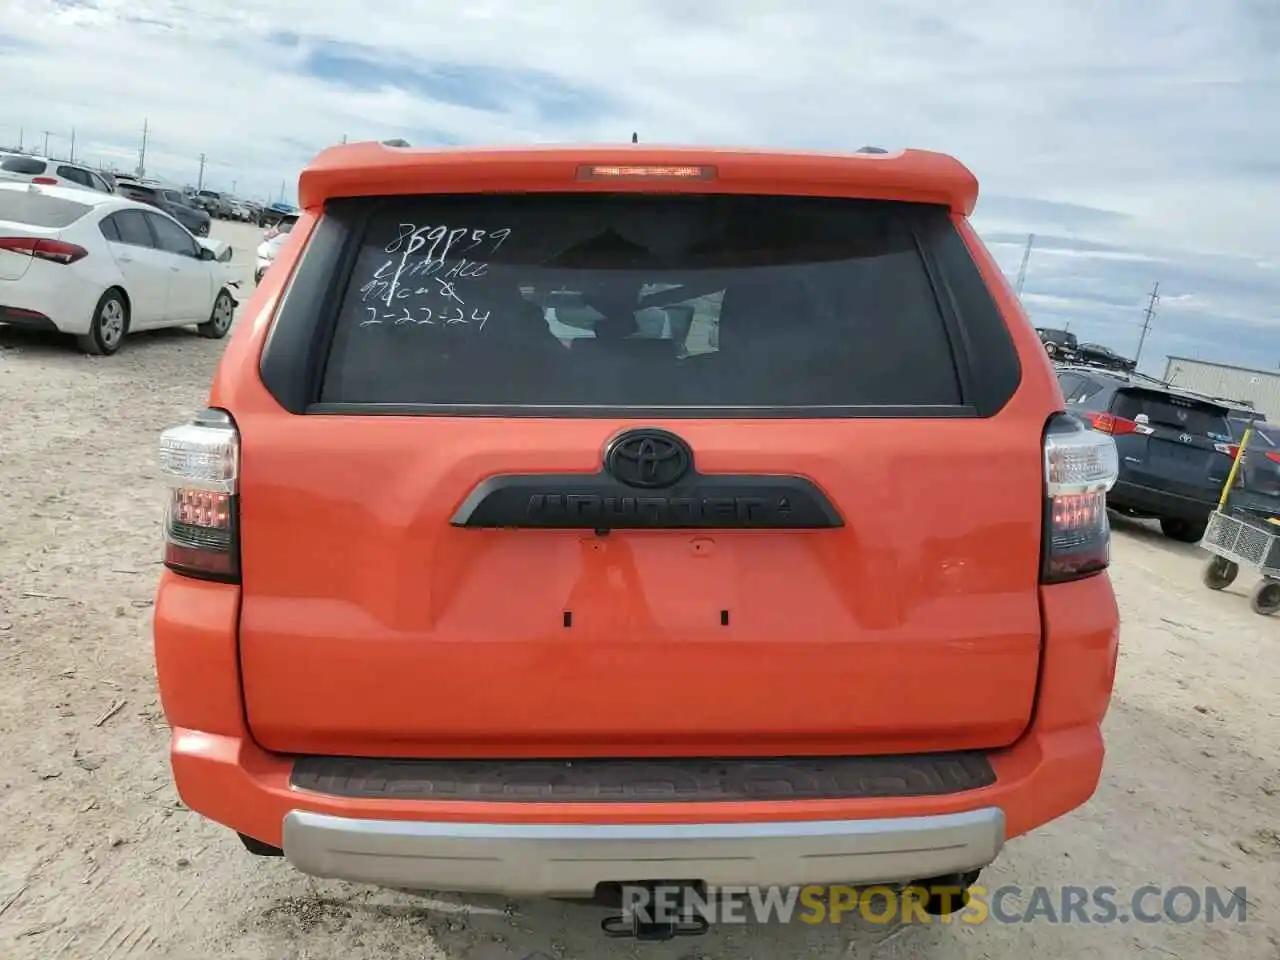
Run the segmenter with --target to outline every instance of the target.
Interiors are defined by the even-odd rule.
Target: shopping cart
[[[1245,431],[1216,510],[1211,514],[1200,545],[1211,555],[1203,570],[1203,581],[1210,589],[1221,590],[1233,583],[1242,567],[1251,567],[1262,575],[1250,594],[1250,605],[1254,612],[1263,615],[1270,615],[1280,612],[1280,519],[1231,505],[1232,489],[1252,433],[1251,425]]]

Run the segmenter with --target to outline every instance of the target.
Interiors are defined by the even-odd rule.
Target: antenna
[[[1028,238],[1016,279],[1015,290],[1018,296],[1021,297],[1026,275],[1026,271],[1034,240],[1034,234],[1030,234]]]
[[[1144,313],[1144,320],[1134,360],[1136,366],[1141,354],[1145,340],[1153,319],[1156,304],[1159,300],[1158,290],[1160,283],[1156,282],[1149,297],[1149,302]]]

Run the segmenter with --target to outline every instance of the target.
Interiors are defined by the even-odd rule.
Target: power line
[[[1145,340],[1155,312],[1155,307],[1159,299],[1159,282],[1155,282],[1150,295],[1148,304],[1144,313],[1144,319],[1140,336],[1134,358],[1135,366],[1140,358]]]

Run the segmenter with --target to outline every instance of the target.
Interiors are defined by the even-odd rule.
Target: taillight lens
[[[1280,452],[1274,451],[1265,451],[1265,457],[1273,462],[1280,463]]]
[[[86,249],[78,245],[54,239],[38,237],[0,237],[0,251],[27,255],[34,258],[65,265],[74,263],[84,258],[89,253]]]
[[[161,469],[169,488],[164,531],[164,563],[169,569],[182,574],[203,579],[238,582],[240,573],[238,533],[238,479],[240,451],[238,432],[230,416],[221,410],[207,410],[196,416],[191,422],[166,429],[161,435],[159,447]]]
[[[32,178],[31,183],[39,185],[57,185],[58,181],[54,178],[43,176],[37,176]]]
[[[1078,579],[1104,570],[1110,562],[1110,530],[1106,507],[1106,495],[1118,478],[1119,460],[1114,440],[1110,434],[1089,428],[1080,420],[1070,415],[1056,414],[1048,423],[1044,436],[1045,524],[1041,580],[1050,583]]]
[[[1137,433],[1151,434],[1152,429],[1144,424],[1108,413],[1096,412],[1087,415],[1087,420],[1093,429],[1109,435],[1116,436]]]

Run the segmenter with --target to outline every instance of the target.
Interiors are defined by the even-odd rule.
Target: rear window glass
[[[157,194],[150,188],[127,183],[121,183],[116,191],[120,195],[133,200],[146,203],[153,203]]]
[[[947,328],[917,246],[917,230],[948,223],[941,208],[885,202],[776,197],[535,195],[404,199],[384,203],[370,219],[341,302],[320,398],[329,403],[640,408],[807,408],[958,405],[961,395]]]
[[[280,220],[278,224],[278,233],[289,233],[298,220],[297,215],[290,215]]]
[[[22,175],[37,176],[45,173],[47,164],[43,161],[19,155],[7,155],[0,159],[0,170],[11,173]]]
[[[90,205],[37,193],[29,192],[29,187],[18,190],[0,190],[0,220],[40,227],[59,229],[66,227],[78,220],[92,209]]]
[[[1142,391],[1118,391],[1113,400],[1110,412],[1133,421],[1144,415],[1149,423],[1176,428],[1185,432],[1221,440],[1230,439],[1232,432],[1228,419],[1226,408],[1178,396]]]

